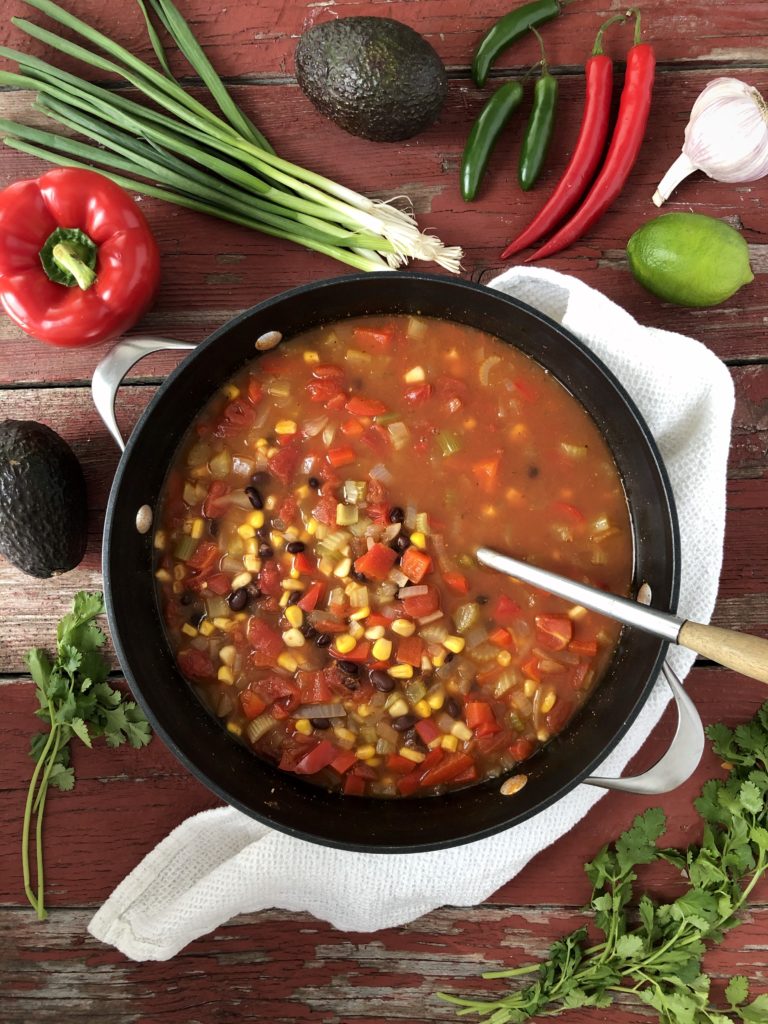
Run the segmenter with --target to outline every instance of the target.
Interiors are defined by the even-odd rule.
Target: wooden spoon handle
[[[703,624],[688,620],[683,623],[678,636],[678,643],[691,649],[703,656],[754,679],[768,683],[768,640],[748,634]]]

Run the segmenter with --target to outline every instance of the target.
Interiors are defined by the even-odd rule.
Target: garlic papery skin
[[[653,203],[660,207],[683,179],[698,169],[719,182],[744,182],[756,180],[768,174],[768,108],[764,99],[757,89],[737,79],[724,77],[715,79],[706,86],[695,102],[686,128],[682,154],[669,169],[654,194]]]

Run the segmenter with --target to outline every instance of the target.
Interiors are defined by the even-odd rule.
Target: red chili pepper
[[[135,202],[118,185],[94,171],[63,167],[49,172],[38,179],[18,181],[0,193],[0,301],[8,314],[26,333],[50,344],[71,347],[93,345],[116,337],[130,328],[150,304],[159,280],[159,253],[151,231]]]
[[[555,227],[576,204],[583,195],[598,167],[608,133],[612,88],[612,60],[602,52],[602,38],[605,31],[613,23],[626,21],[625,15],[616,15],[606,21],[599,29],[591,55],[585,66],[586,87],[584,113],[578,138],[570,161],[550,198],[528,227],[510,243],[500,256],[506,259],[534,243]]]
[[[566,222],[552,238],[524,261],[529,262],[550,256],[572,244],[593,226],[619,195],[637,159],[649,116],[654,75],[655,59],[652,46],[640,42],[640,13],[635,9],[631,10],[636,19],[635,43],[627,55],[627,67],[616,124],[604,164],[584,201],[570,220]]]

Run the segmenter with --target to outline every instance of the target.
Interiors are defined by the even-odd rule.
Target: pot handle
[[[125,442],[116,421],[114,405],[117,392],[124,377],[135,364],[146,356],[158,351],[169,349],[178,350],[190,350],[195,348],[195,344],[179,342],[169,339],[146,337],[138,337],[118,343],[98,364],[93,375],[91,387],[94,404],[103,422],[121,450],[125,451]]]
[[[649,795],[665,793],[675,789],[689,778],[697,768],[703,752],[705,735],[701,719],[692,701],[683,688],[680,680],[665,661],[662,670],[666,681],[673,693],[678,713],[677,729],[668,750],[654,766],[639,776],[624,778],[589,777],[583,781],[588,784],[606,789]]]

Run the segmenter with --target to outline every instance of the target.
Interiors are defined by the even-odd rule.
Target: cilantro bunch
[[[508,978],[534,974],[536,979],[498,999],[479,1001],[440,993],[442,998],[461,1007],[458,1014],[482,1014],[484,1024],[520,1024],[538,1015],[551,1017],[579,1007],[610,1007],[617,993],[630,993],[655,1010],[661,1024],[768,1024],[768,995],[759,995],[750,1002],[747,978],[733,977],[724,991],[728,1007],[723,1011],[710,1005],[710,978],[702,971],[702,958],[708,943],[720,942],[725,932],[739,924],[738,913],[768,866],[768,702],[750,722],[732,730],[720,724],[706,730],[714,748],[729,770],[727,779],[707,781],[695,805],[703,821],[702,843],[680,850],[656,846],[667,825],[661,809],[648,809],[616,842],[603,848],[584,868],[593,888],[590,904],[594,928],[603,938],[589,946],[586,926],[553,943],[546,962],[484,974],[483,978]],[[636,867],[656,861],[665,861],[685,877],[688,889],[672,903],[658,903],[645,893],[635,902]]]
[[[76,595],[72,612],[62,618],[58,624],[56,657],[52,662],[46,651],[38,648],[28,651],[26,660],[36,687],[36,694],[40,707],[35,713],[48,724],[48,730],[34,735],[31,742],[30,755],[35,763],[26,801],[22,835],[22,860],[24,884],[28,899],[41,921],[45,919],[42,826],[47,793],[50,786],[63,790],[72,790],[76,779],[71,765],[70,742],[75,736],[90,748],[94,738],[104,736],[108,746],[115,747],[127,741],[134,747],[146,745],[151,737],[150,728],[140,709],[108,684],[109,665],[100,652],[106,637],[94,620],[105,611],[101,593],[80,592]],[[30,838],[34,822],[37,892],[32,889],[30,863]]]

